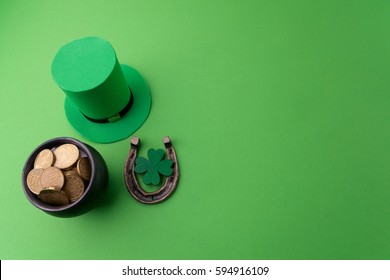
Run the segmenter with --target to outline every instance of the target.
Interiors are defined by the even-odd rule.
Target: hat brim
[[[99,143],[110,143],[125,139],[137,130],[145,121],[149,115],[151,104],[151,95],[147,84],[139,72],[129,66],[121,64],[121,66],[123,73],[132,93],[133,102],[131,107],[127,113],[122,118],[115,122],[109,123],[96,123],[91,121],[86,118],[68,97],[65,100],[65,112],[69,122],[81,135],[90,140]]]

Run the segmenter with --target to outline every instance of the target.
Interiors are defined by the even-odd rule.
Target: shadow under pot
[[[28,200],[36,207],[52,215],[65,217],[70,216],[76,216],[85,213],[93,207],[102,202],[103,194],[107,186],[108,178],[108,172],[106,164],[99,152],[87,144],[73,138],[65,137],[59,137],[47,141],[38,146],[29,156],[24,166],[22,174],[22,182],[23,190]]]

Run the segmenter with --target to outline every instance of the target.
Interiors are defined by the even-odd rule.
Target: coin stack
[[[85,184],[88,184],[91,176],[91,169],[89,161],[87,157],[83,156],[79,149],[74,144],[64,144],[52,149],[45,149],[39,152],[34,162],[34,168],[27,174],[27,185],[31,192],[37,195],[45,203],[52,205],[60,206],[75,202],[81,197],[84,192]]]

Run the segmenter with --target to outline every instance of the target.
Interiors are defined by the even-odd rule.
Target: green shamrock
[[[170,176],[172,173],[172,169],[171,167],[173,163],[172,160],[166,159],[162,160],[164,155],[164,150],[160,149],[157,150],[153,149],[149,149],[147,154],[149,159],[141,157],[137,157],[136,162],[135,172],[140,173],[146,173],[143,178],[143,182],[148,185],[152,184],[157,186],[160,182],[160,174],[167,176]]]

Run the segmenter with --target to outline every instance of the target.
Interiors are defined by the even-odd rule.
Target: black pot
[[[38,146],[29,156],[24,166],[22,174],[22,180],[23,190],[28,200],[36,207],[50,214],[58,216],[75,216],[85,213],[102,200],[103,193],[107,187],[108,177],[108,172],[106,164],[101,155],[92,147],[73,138],[65,137],[58,137],[47,141]],[[78,147],[80,153],[88,158],[91,166],[91,178],[85,188],[83,195],[76,201],[67,205],[61,206],[55,206],[47,204],[38,198],[38,196],[30,191],[27,185],[27,175],[34,167],[34,162],[39,152],[45,149],[50,149],[58,147],[63,144],[73,144]]]

